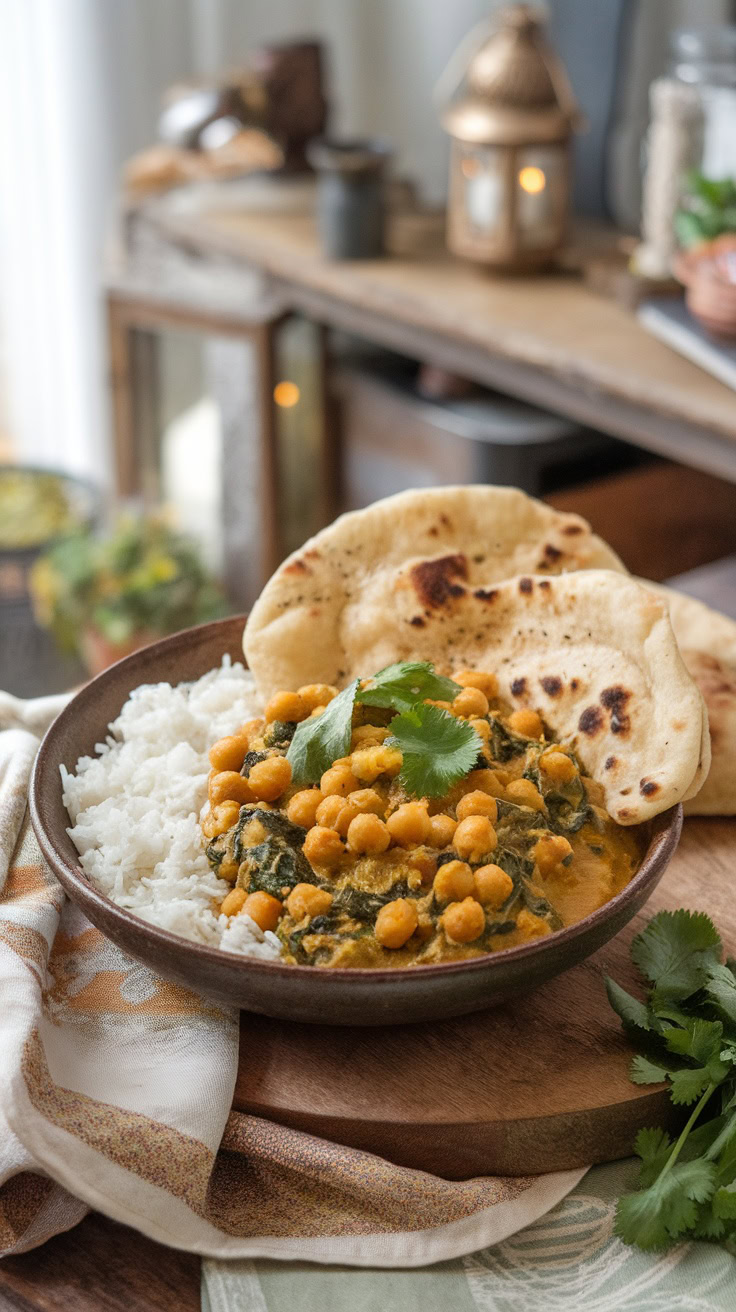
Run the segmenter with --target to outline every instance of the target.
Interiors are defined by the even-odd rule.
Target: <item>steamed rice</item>
[[[104,743],[95,745],[96,756],[80,758],[72,775],[62,765],[63,799],[73,824],[68,831],[80,855],[80,864],[91,881],[115,903],[154,924],[196,942],[247,955],[270,959],[279,957],[280,941],[270,932],[264,933],[247,915],[229,919],[215,910],[232,886],[216,876],[205,856],[198,819],[207,798],[208,749],[215,740],[234,732],[259,710],[251,674],[225,657],[222,665],[193,683],[174,686],[167,683],[143,685],[132,692]]]

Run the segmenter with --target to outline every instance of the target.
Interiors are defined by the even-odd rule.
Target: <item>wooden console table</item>
[[[443,217],[409,210],[392,215],[389,258],[359,262],[330,262],[322,256],[311,212],[276,213],[204,208],[185,212],[160,200],[143,210],[143,221],[160,249],[195,270],[196,295],[182,294],[181,278],[174,287],[156,279],[157,308],[151,304],[151,283],[132,289],[126,274],[111,282],[109,291],[114,367],[117,459],[123,485],[131,468],[131,373],[123,339],[125,328],[145,326],[169,298],[179,327],[190,317],[192,326],[255,335],[259,357],[260,458],[267,511],[277,477],[271,408],[270,335],[284,316],[297,310],[322,327],[346,330],[373,343],[440,366],[680,462],[736,481],[736,394],[651,336],[628,310],[588,289],[576,273],[509,279],[493,277],[450,256],[445,249]],[[326,444],[325,480],[333,492],[322,507],[325,521],[335,514],[334,448]],[[280,555],[277,527],[273,527],[263,565],[266,575]]]

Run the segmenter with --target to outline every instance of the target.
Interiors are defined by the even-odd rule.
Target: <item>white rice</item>
[[[114,902],[150,922],[193,941],[260,958],[273,959],[279,957],[279,940],[242,914],[230,920],[215,910],[231,886],[216,876],[205,856],[197,819],[207,798],[208,750],[215,740],[234,731],[259,710],[252,679],[241,664],[231,664],[227,656],[221,665],[193,683],[173,686],[167,683],[143,685],[132,692],[104,743],[95,745],[96,756],[80,758],[72,775],[62,765],[63,799],[74,826],[68,831],[78,850],[81,865],[92,882]]]

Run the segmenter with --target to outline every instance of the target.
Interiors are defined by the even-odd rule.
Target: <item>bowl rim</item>
[[[245,622],[245,614],[208,622],[175,633],[124,657],[82,686],[65,706],[46,731],[34,761],[29,788],[29,815],[43,857],[70,897],[85,909],[89,904],[122,929],[138,935],[151,945],[192,953],[198,960],[272,978],[276,975],[312,981],[331,981],[316,985],[329,989],[346,980],[357,985],[397,979],[397,967],[341,967],[319,968],[250,956],[197,942],[163,928],[118,905],[91,882],[78,861],[72,865],[58,849],[44,822],[40,802],[48,786],[63,788],[58,764],[54,770],[52,760],[60,732],[95,696],[100,685],[109,683],[116,672],[147,663],[154,648],[165,656],[168,648],[180,645],[183,638]],[[565,949],[638,899],[642,891],[665,868],[677,847],[683,822],[683,808],[679,802],[649,820],[649,842],[642,863],[628,884],[608,901],[575,924],[517,946],[457,961],[413,965],[404,969],[413,977],[431,979],[486,972],[501,963],[532,962],[555,946]],[[94,743],[87,754],[94,755]]]

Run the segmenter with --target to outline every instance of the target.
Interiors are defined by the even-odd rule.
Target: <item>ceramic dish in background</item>
[[[400,969],[323,969],[255,959],[195,943],[152,925],[113,903],[92,885],[80,866],[77,851],[66,829],[71,823],[62,800],[61,763],[73,772],[80,755],[92,754],[133,689],[144,683],[193,681],[220,663],[224,653],[242,661],[243,616],[202,625],[156,642],[115,664],[85,686],[72,700],[46,733],[34,767],[30,792],[31,818],[43,855],[70,897],[108,938],[159,973],[227,1004],[281,1019],[343,1025],[373,1025],[442,1019],[482,1009],[536,986],[587,958],[622,929],[642,907],[662,876],[678,842],[682,820],[680,805],[651,821],[649,845],[641,867],[624,890],[598,910],[569,928],[502,952],[465,960]]]

